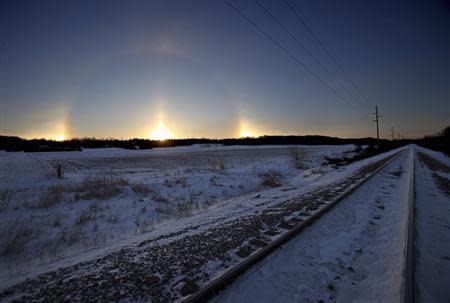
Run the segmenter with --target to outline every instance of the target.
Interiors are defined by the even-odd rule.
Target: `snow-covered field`
[[[94,149],[81,152],[17,153],[0,152],[0,270],[2,278],[6,278],[19,271],[79,253],[93,247],[100,247],[112,242],[157,229],[159,225],[205,211],[209,208],[227,203],[230,199],[279,186],[302,186],[321,178],[332,169],[328,167],[321,167],[325,156],[350,155],[354,145],[339,146],[264,146],[250,147],[200,146],[168,148],[138,151],[117,149]],[[63,179],[56,178],[56,169],[59,164],[62,168]]]
[[[215,302],[400,302],[403,295],[409,187],[412,158],[416,158],[416,283],[422,302],[446,302],[448,298],[449,263],[450,257],[448,231],[450,225],[449,160],[441,154],[413,146],[402,148],[338,168],[323,164],[325,156],[350,156],[355,146],[325,146],[191,147],[133,151],[109,149],[62,153],[0,153],[1,174],[0,235],[0,299],[57,300],[63,297],[70,301],[98,300],[155,301],[179,301],[261,250],[265,245],[279,238],[296,224],[307,219],[372,173],[401,150],[401,154],[374,176],[294,239],[250,270],[216,298]],[[55,175],[57,165],[63,166],[64,178],[60,180]]]

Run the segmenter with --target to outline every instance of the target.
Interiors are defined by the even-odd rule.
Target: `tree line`
[[[311,145],[337,145],[344,144],[367,145],[377,145],[383,149],[390,149],[395,148],[412,143],[443,152],[450,156],[450,125],[441,132],[418,139],[388,140],[382,139],[378,140],[374,138],[349,138],[351,139],[315,135],[299,136],[264,136],[252,138],[240,138],[218,139],[198,138],[170,139],[161,141],[146,139],[128,139],[78,138],[62,141],[58,141],[43,139],[25,139],[14,136],[0,136],[0,150],[13,151],[38,152],[49,151],[82,151],[83,148],[107,148],[112,147],[128,149],[149,149],[159,147],[167,147],[201,145]]]

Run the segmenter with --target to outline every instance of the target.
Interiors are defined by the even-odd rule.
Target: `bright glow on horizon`
[[[176,138],[174,136],[168,128],[161,122],[160,123],[157,128],[153,129],[149,137],[150,139],[155,140],[163,141],[168,139],[172,139]]]
[[[240,137],[244,138],[251,137],[256,137],[256,135],[249,130],[247,129],[241,129],[240,132]]]
[[[254,127],[254,125],[249,123],[248,121],[241,118],[239,124],[239,137],[243,138],[256,137],[260,136],[260,131],[259,133],[258,128]]]
[[[65,135],[61,134],[59,135],[57,135],[53,137],[53,140],[58,141],[62,141],[66,140],[66,139]]]

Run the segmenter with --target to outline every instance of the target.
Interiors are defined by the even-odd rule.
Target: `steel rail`
[[[212,280],[199,289],[199,290],[183,299],[181,302],[185,303],[204,302],[216,295],[217,293],[225,288],[254,265],[275,251],[290,240],[292,239],[308,226],[312,224],[340,202],[351,194],[362,185],[374,176],[405,151],[402,148],[402,150],[393,155],[387,157],[382,160],[389,159],[373,172],[366,176],[348,189],[325,206],[318,210],[306,219],[296,225],[290,230],[279,237],[241,262],[234,266],[222,275]]]
[[[404,267],[405,283],[403,289],[404,294],[403,301],[405,303],[414,303],[414,231],[415,233],[414,224],[414,217],[415,183],[415,155],[414,148],[411,148],[411,167],[409,184],[408,203],[407,233],[405,238],[406,242],[405,249],[405,269]]]

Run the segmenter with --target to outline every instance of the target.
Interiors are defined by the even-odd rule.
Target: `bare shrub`
[[[126,180],[119,178],[113,173],[106,173],[102,174],[97,174],[88,176],[84,179],[82,183],[72,189],[75,193],[75,199],[77,200],[81,199],[92,200],[92,199],[105,200],[116,196],[122,192],[124,186],[128,185],[128,182]]]
[[[33,235],[37,232],[36,228],[26,223],[21,223],[17,220],[9,225],[4,232],[1,238],[0,247],[0,255],[5,256],[12,256],[20,254],[24,249],[26,243],[32,239]]]
[[[212,197],[208,197],[207,200],[206,198],[202,205],[202,209],[206,211],[209,207],[215,204],[216,204],[216,200]]]
[[[213,160],[209,163],[210,165],[210,169],[214,171],[224,171],[226,169],[225,160],[222,158],[218,158]]]
[[[58,227],[62,225],[61,217],[57,216],[54,221],[53,223],[53,227]]]
[[[0,190],[0,212],[5,210],[10,206],[12,198],[12,191],[9,189],[4,189]]]
[[[38,201],[34,206],[36,208],[49,208],[54,206],[60,203],[63,197],[65,189],[63,186],[57,185],[55,186],[50,186],[48,190],[43,194],[41,196]]]
[[[184,217],[192,215],[192,211],[194,207],[193,201],[189,200],[188,201],[179,203],[176,206],[176,216],[179,217]]]
[[[167,187],[170,188],[172,187],[172,182],[167,179],[165,179],[163,184]]]
[[[59,241],[65,243],[69,246],[71,246],[79,242],[83,239],[83,232],[80,226],[75,226],[71,228],[66,228],[61,232],[59,237]]]
[[[140,183],[134,183],[136,184],[132,184],[131,187],[132,191],[138,194],[140,194],[146,196],[150,193],[150,190],[147,185]]]
[[[118,223],[118,217],[114,215],[110,215],[107,219],[106,222],[114,225]]]
[[[155,202],[162,203],[168,203],[168,201],[167,197],[166,197],[160,193],[155,191],[155,192],[152,193],[152,198]]]
[[[80,212],[80,213],[77,217],[74,224],[76,226],[80,226],[86,224],[86,223],[95,219],[95,215],[90,212],[91,211],[84,210]]]
[[[259,174],[259,175],[261,179],[261,185],[271,187],[278,187],[282,185],[282,177],[281,173],[275,170],[269,170],[267,171]]]
[[[147,211],[147,209],[144,205],[144,207],[140,209],[140,214],[145,214]]]
[[[184,188],[188,187],[187,186],[187,183],[185,178],[179,178],[174,181],[175,185],[180,185]]]
[[[193,172],[194,170],[190,167],[186,167],[188,168],[185,168],[182,170],[184,174],[189,174]]]
[[[306,158],[306,154],[304,150],[297,147],[294,147],[290,149],[290,154],[291,160],[295,168],[300,169],[305,169],[307,168],[305,164],[304,163]]]
[[[210,183],[214,186],[222,187],[225,186],[218,181],[218,177],[216,176],[212,176],[210,179]]]
[[[158,214],[166,215],[167,216],[171,216],[173,214],[173,210],[169,208],[163,207],[156,207],[155,209],[155,213]]]

